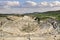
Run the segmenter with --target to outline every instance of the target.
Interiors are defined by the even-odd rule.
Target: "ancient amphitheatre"
[[[4,17],[0,19],[0,40],[60,40],[60,35],[59,31],[60,33],[59,26],[60,25],[56,25],[59,27],[56,27],[56,29],[53,28],[53,24],[52,26],[50,22],[47,22],[53,19],[40,20],[39,22],[41,23],[39,25],[36,19],[35,21],[35,17],[28,16],[24,15],[26,16],[19,16],[21,17],[15,16],[10,16]],[[52,21],[57,22],[55,20]]]

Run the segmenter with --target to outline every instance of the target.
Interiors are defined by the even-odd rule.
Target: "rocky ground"
[[[59,24],[60,21],[52,19],[52,18],[47,19],[43,20],[37,20],[39,19],[35,20],[36,17],[34,18],[30,16],[19,16],[21,17],[15,16],[9,16],[5,17],[2,17],[4,18],[0,17],[0,40],[60,40],[60,22]]]

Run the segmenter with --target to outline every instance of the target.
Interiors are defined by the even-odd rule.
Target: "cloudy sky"
[[[0,13],[21,13],[19,14],[27,13],[36,12],[40,12],[51,11],[60,10],[60,0],[0,0]]]

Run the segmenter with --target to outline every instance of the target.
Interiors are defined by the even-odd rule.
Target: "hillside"
[[[19,16],[24,16],[25,15],[38,17],[43,19],[51,17],[55,17],[56,20],[60,20],[60,10],[56,11],[52,11],[44,12],[39,13],[41,12],[28,13],[22,14],[0,14],[0,17],[4,17],[12,15]]]
[[[60,10],[56,11],[54,11],[42,12],[43,13],[37,12],[24,14],[25,15],[32,15],[43,19],[51,17],[55,17],[56,20],[60,20]]]

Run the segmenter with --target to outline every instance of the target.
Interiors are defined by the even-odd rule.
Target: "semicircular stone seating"
[[[54,35],[56,32],[52,25],[51,25],[51,23],[46,20],[41,20],[40,24],[38,24],[38,22],[31,17],[29,16],[24,16],[24,17],[17,17],[17,16],[15,16],[13,17],[13,16],[10,17],[9,15],[8,19],[10,19],[11,20],[4,23],[1,27],[0,29],[2,29],[2,35],[3,37],[13,37],[16,36],[16,37],[19,36],[19,37],[22,36],[22,37],[28,36],[29,34],[30,36],[37,36],[40,37],[42,34],[44,38],[44,34],[46,36],[46,33],[48,35],[49,34],[49,36],[51,36],[49,33],[53,33],[54,32]],[[14,20],[12,21],[12,20]],[[16,18],[15,18],[16,17]]]

